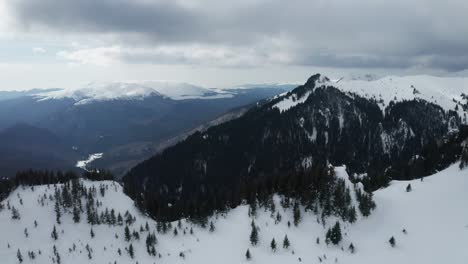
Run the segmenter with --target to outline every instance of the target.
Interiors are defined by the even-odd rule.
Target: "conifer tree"
[[[61,219],[60,221],[61,215],[59,201],[56,197],[55,202],[55,206],[56,220],[57,224],[61,224]]]
[[[19,248],[17,251],[17,256],[19,263],[22,263],[23,261],[23,257],[21,252]]]
[[[132,244],[130,244],[128,250],[128,252],[131,258],[133,259],[134,257],[134,249]]]
[[[297,226],[298,226],[299,223],[301,219],[301,214],[299,206],[299,203],[297,202],[295,202],[294,207],[293,218],[294,216],[294,225]]]
[[[274,238],[273,238],[270,244],[272,251],[275,252],[276,250],[276,242]]]
[[[19,212],[13,205],[11,208],[12,216],[11,218],[15,220],[17,220],[21,219]]]
[[[214,232],[215,231],[215,227],[212,221],[210,222],[210,226],[209,230],[210,232]]]
[[[411,192],[412,190],[411,184],[408,184],[406,188],[406,192]]]
[[[250,241],[253,246],[257,245],[258,241],[258,233],[257,228],[254,221],[252,220],[251,226],[252,228],[250,236]]]
[[[353,254],[355,252],[355,248],[353,244],[354,243],[351,243],[348,248],[351,253]]]
[[[332,243],[335,245],[339,244],[339,243],[342,239],[342,237],[340,225],[338,221],[337,221],[333,228],[329,229],[326,234],[326,240],[325,240],[327,244]]]
[[[283,241],[283,248],[288,249],[290,246],[290,242],[286,234]]]
[[[93,229],[91,228],[90,232],[91,238],[94,238],[95,236]]]
[[[126,242],[130,241],[131,237],[130,235],[130,231],[127,225],[126,225],[124,233],[125,235],[125,241],[128,241]]]
[[[80,221],[80,212],[79,208],[75,205],[73,207],[73,220],[75,223],[79,223]]]
[[[248,248],[245,255],[246,256],[246,260],[250,260],[251,258],[251,254]]]
[[[58,233],[57,232],[56,227],[54,224],[53,230],[51,234],[51,237],[55,240],[59,239],[58,238]]]
[[[391,247],[395,247],[396,243],[395,238],[392,236],[389,240],[389,242],[391,246]]]

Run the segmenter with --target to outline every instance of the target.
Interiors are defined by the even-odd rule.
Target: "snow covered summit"
[[[439,77],[427,75],[416,75],[414,76],[388,76],[380,78],[357,79],[353,78],[349,79],[343,78],[331,80],[323,76],[315,83],[315,88],[327,86],[331,86],[335,87],[351,96],[358,95],[364,98],[375,100],[382,111],[392,102],[394,103],[413,100],[423,100],[438,105],[446,111],[456,111],[460,117],[466,118],[468,107],[468,78],[464,77]],[[305,102],[312,91],[309,91],[299,96],[295,94],[283,94],[284,99],[274,105],[282,112],[287,110],[301,103]]]
[[[137,99],[152,96],[163,96],[174,100],[193,99],[207,99],[231,97],[231,93],[220,93],[214,90],[204,88],[186,83],[173,82],[169,81],[132,81],[128,82],[99,82],[91,83],[83,87],[75,89],[63,89],[52,91],[42,92],[35,95],[43,100],[69,98],[75,100],[77,105],[96,101],[123,100],[128,99]]]

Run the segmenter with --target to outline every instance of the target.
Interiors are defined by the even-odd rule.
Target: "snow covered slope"
[[[277,223],[269,210],[259,208],[254,220],[259,229],[259,244],[251,247],[249,240],[252,219],[248,215],[248,206],[240,206],[225,214],[220,214],[208,221],[214,223],[214,230],[197,226],[182,220],[179,227],[176,221],[166,234],[156,232],[157,223],[138,212],[129,198],[123,194],[121,186],[114,182],[99,182],[81,181],[86,190],[94,189],[99,213],[112,209],[123,216],[127,210],[137,220],[128,227],[140,235],[139,241],[133,237],[129,242],[125,241],[124,225],[96,225],[92,227],[95,237],[90,237],[91,227],[87,222],[85,205],[79,223],[74,223],[70,213],[62,213],[61,224],[57,224],[54,209],[54,186],[20,187],[2,202],[4,209],[0,211],[0,259],[2,263],[18,263],[17,254],[19,248],[25,263],[52,263],[56,256],[52,251],[55,244],[62,263],[141,263],[265,263],[319,263],[374,264],[414,263],[437,264],[443,263],[464,264],[468,258],[468,210],[466,206],[468,199],[468,170],[460,170],[456,163],[445,170],[423,179],[406,182],[392,182],[388,188],[379,190],[373,194],[378,207],[367,219],[359,215],[355,224],[342,224],[343,239],[338,246],[326,245],[324,239],[326,229],[337,221],[330,217],[323,226],[313,212],[302,212],[302,219],[298,226],[288,226],[288,221],[292,221],[292,210],[282,208],[279,203],[279,196],[275,197],[277,210],[283,219]],[[151,256],[146,252],[145,238],[154,232],[157,238],[156,256]],[[351,186],[344,167],[336,167],[337,176],[346,180],[346,185]],[[8,206],[18,209],[21,219],[13,220]],[[283,239],[287,235],[291,244],[289,249],[283,248]],[[125,249],[131,243],[134,249],[134,260]],[[54,240],[51,236],[54,224],[57,228],[58,240]],[[277,249],[274,253],[269,244],[274,237],[277,244]],[[35,260],[29,260],[28,251],[35,251]],[[395,247],[391,247],[388,241],[393,236],[396,242]],[[245,255],[248,248],[253,259],[247,261]],[[354,254],[348,249],[351,242],[355,248]],[[408,184],[412,186],[412,192],[405,191]],[[103,197],[100,193],[101,189],[105,190]],[[91,252],[89,260],[87,245]],[[149,230],[145,230],[147,221]],[[177,235],[173,234],[176,227]]]
[[[399,102],[407,100],[421,99],[438,105],[446,111],[452,110],[457,111],[460,117],[464,118],[466,115],[466,110],[464,110],[462,105],[468,106],[468,78],[464,77],[440,77],[425,75],[419,75],[415,76],[389,76],[378,79],[371,76],[367,78],[342,78],[335,80],[329,80],[321,75],[321,79],[316,83],[315,88],[326,86],[333,86],[351,95],[356,94],[365,98],[376,100],[382,111],[392,102]],[[283,95],[284,99],[273,106],[279,108],[281,112],[306,101],[310,93],[307,93],[298,98],[294,95]]]
[[[463,94],[468,94],[468,78],[456,77],[438,77],[426,75],[419,75],[415,76],[389,76],[378,79],[362,80],[340,80],[327,83],[336,87],[343,91],[354,93],[366,98],[376,99],[383,110],[391,101],[398,102],[406,100],[420,99],[437,104],[445,110],[455,110],[458,101],[466,103],[467,99],[462,97]],[[463,116],[463,109],[458,107],[459,116]]]
[[[139,81],[137,82],[122,82],[100,83],[91,83],[83,87],[76,89],[64,89],[39,93],[35,95],[43,100],[52,99],[72,98],[79,104],[85,104],[94,101],[104,101],[122,99],[137,99],[156,95],[168,97],[174,100],[193,99],[209,99],[231,97],[231,93],[219,93],[215,91],[190,84],[166,81]]]

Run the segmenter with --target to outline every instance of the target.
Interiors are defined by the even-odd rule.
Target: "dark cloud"
[[[468,56],[468,2],[460,0],[395,0],[391,1],[377,0],[292,0],[286,1],[264,0],[126,0],[7,0],[14,17],[21,27],[33,31],[45,29],[63,33],[80,33],[100,37],[100,34],[116,36],[109,45],[117,44],[123,47],[170,45],[213,45],[224,46],[233,51],[251,49],[257,52],[253,61],[273,61],[269,53],[287,54],[289,59],[279,61],[294,64],[332,67],[381,68],[431,67],[451,71],[468,68]],[[147,56],[143,53],[133,54],[123,58],[135,62],[185,62],[190,63],[191,57],[175,53],[175,58],[166,53]],[[199,63],[204,58],[195,58]]]

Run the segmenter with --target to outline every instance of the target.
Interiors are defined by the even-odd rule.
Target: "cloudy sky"
[[[468,69],[468,0],[296,0],[58,0],[0,0],[0,89],[24,89],[38,87],[76,87],[92,81],[147,80],[157,79],[182,81],[202,85],[216,87],[247,83],[282,82],[302,82],[310,75],[318,71],[337,76],[352,73],[407,74],[425,73],[434,74],[450,74]]]

